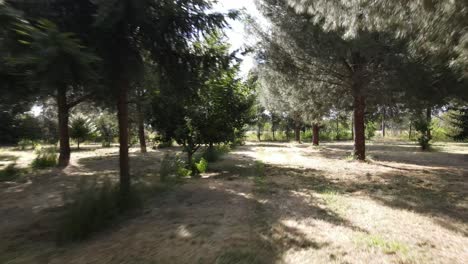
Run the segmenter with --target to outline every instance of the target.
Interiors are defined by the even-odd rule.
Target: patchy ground
[[[238,148],[216,163],[210,165],[210,171],[201,179],[190,180],[171,191],[148,201],[144,214],[110,228],[81,243],[60,247],[55,246],[53,233],[55,220],[60,213],[63,192],[74,187],[81,177],[115,176],[117,172],[117,148],[102,149],[91,146],[73,155],[71,166],[63,171],[52,169],[32,173],[17,183],[0,182],[0,263],[255,263],[467,263],[468,257],[468,144],[454,144],[436,145],[436,151],[423,153],[413,144],[402,142],[375,142],[368,145],[369,162],[352,161],[348,158],[352,148],[351,142],[322,144],[319,148],[306,144],[268,143],[251,143]],[[161,158],[165,152],[177,152],[178,148],[151,152],[145,155],[139,154],[134,148],[131,159],[133,174],[156,178]],[[0,169],[15,160],[19,166],[27,166],[33,158],[32,152],[4,149],[0,154]]]

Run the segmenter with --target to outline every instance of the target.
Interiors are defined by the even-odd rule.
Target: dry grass
[[[0,262],[13,263],[262,263],[465,263],[468,258],[468,157],[468,144],[435,145],[435,151],[423,153],[415,145],[404,142],[377,142],[369,144],[368,153],[372,158],[369,162],[350,161],[346,159],[353,146],[349,142],[325,144],[319,148],[304,144],[251,144],[238,148],[218,162],[210,165],[211,170],[200,179],[191,181],[162,196],[156,197],[149,202],[143,215],[95,236],[88,241],[58,249],[51,241],[49,233],[54,231],[54,219],[60,211],[61,193],[75,185],[80,177],[117,176],[117,148],[101,149],[91,147],[74,155],[71,166],[62,172],[54,169],[37,172],[25,183],[0,185],[0,213],[4,216],[0,222]],[[154,177],[164,153],[179,151],[174,148],[141,155],[133,148],[131,161],[134,174],[149,178]],[[8,151],[0,154],[18,156],[18,161],[27,160],[28,152]]]

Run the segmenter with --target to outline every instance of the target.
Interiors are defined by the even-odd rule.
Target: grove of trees
[[[51,0],[25,1],[7,0],[0,2],[0,139],[0,143],[15,144],[22,138],[59,140],[59,167],[67,167],[71,156],[70,137],[78,143],[90,137],[100,140],[104,146],[110,146],[116,136],[119,144],[120,190],[124,196],[130,192],[129,148],[135,135],[143,153],[147,151],[147,130],[155,131],[162,142],[176,141],[186,151],[188,168],[195,173],[194,155],[200,147],[241,141],[248,124],[256,130],[256,137],[260,141],[264,126],[269,122],[273,140],[280,136],[280,131],[293,132],[295,141],[301,141],[301,136],[310,128],[313,145],[319,145],[320,133],[335,133],[334,139],[354,139],[354,157],[360,160],[366,159],[366,140],[374,134],[378,122],[384,136],[389,122],[409,125],[409,138],[416,133],[422,147],[427,149],[433,136],[431,125],[435,114],[450,110],[451,125],[459,129],[452,135],[455,140],[466,140],[468,42],[466,1],[458,0],[374,1],[256,0],[257,7],[270,24],[266,27],[252,18],[243,18],[251,33],[257,37],[258,43],[249,49],[255,55],[256,65],[245,79],[240,76],[241,52],[231,50],[224,33],[230,19],[239,19],[239,12],[220,13],[212,11],[212,1],[204,0],[82,0]],[[74,112],[85,113],[84,104],[98,111],[91,126],[85,118],[70,120]],[[37,119],[26,113],[35,105],[42,105],[42,120]]]

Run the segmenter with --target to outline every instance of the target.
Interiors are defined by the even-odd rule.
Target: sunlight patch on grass
[[[363,245],[372,248],[377,248],[381,250],[386,254],[400,254],[405,256],[409,253],[409,249],[407,245],[401,242],[393,240],[388,240],[379,235],[361,235],[356,238],[356,243],[359,245]]]

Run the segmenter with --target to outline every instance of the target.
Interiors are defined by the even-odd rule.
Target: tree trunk
[[[383,108],[382,113],[382,121],[381,125],[382,129],[382,137],[385,137],[386,130],[385,132],[386,126],[386,122],[385,124],[386,118],[386,110],[387,109]]]
[[[138,101],[136,107],[137,108],[137,112],[138,118],[137,116],[138,128],[138,134],[139,138],[140,146],[141,153],[147,153],[146,141],[145,137],[144,122],[144,116],[141,107],[141,105]]]
[[[80,141],[78,138],[77,143],[77,148],[79,151],[80,147]]]
[[[129,156],[129,144],[128,103],[128,95],[129,83],[126,79],[122,79],[119,84],[120,85],[117,103],[117,109],[119,133],[119,154],[120,176],[120,191],[122,195],[127,195],[130,191],[130,179]]]
[[[58,164],[61,168],[68,166],[70,159],[70,152],[69,127],[68,128],[69,118],[69,114],[67,102],[66,92],[66,88],[62,87],[57,90],[57,99],[59,126],[59,133],[60,151]]]
[[[300,133],[300,126],[296,124],[295,127],[294,131],[295,137],[295,141],[299,142],[299,143],[301,142]]]
[[[362,95],[354,95],[354,125],[355,129],[354,150],[354,156],[359,160],[365,160],[365,106],[366,108],[365,101],[365,97]]]
[[[276,130],[272,129],[272,133],[273,141],[276,141],[275,135],[275,131]]]
[[[431,137],[431,123],[432,119],[431,112],[432,111],[431,107],[428,107],[426,110],[426,115],[427,129],[426,134],[428,139],[432,138]]]
[[[314,123],[313,126],[313,144],[314,146],[318,146],[319,144],[319,125],[316,123]]]
[[[411,140],[412,136],[412,123],[410,120],[409,129],[409,140]]]
[[[337,115],[336,124],[336,140],[340,140],[339,129],[339,118]]]

